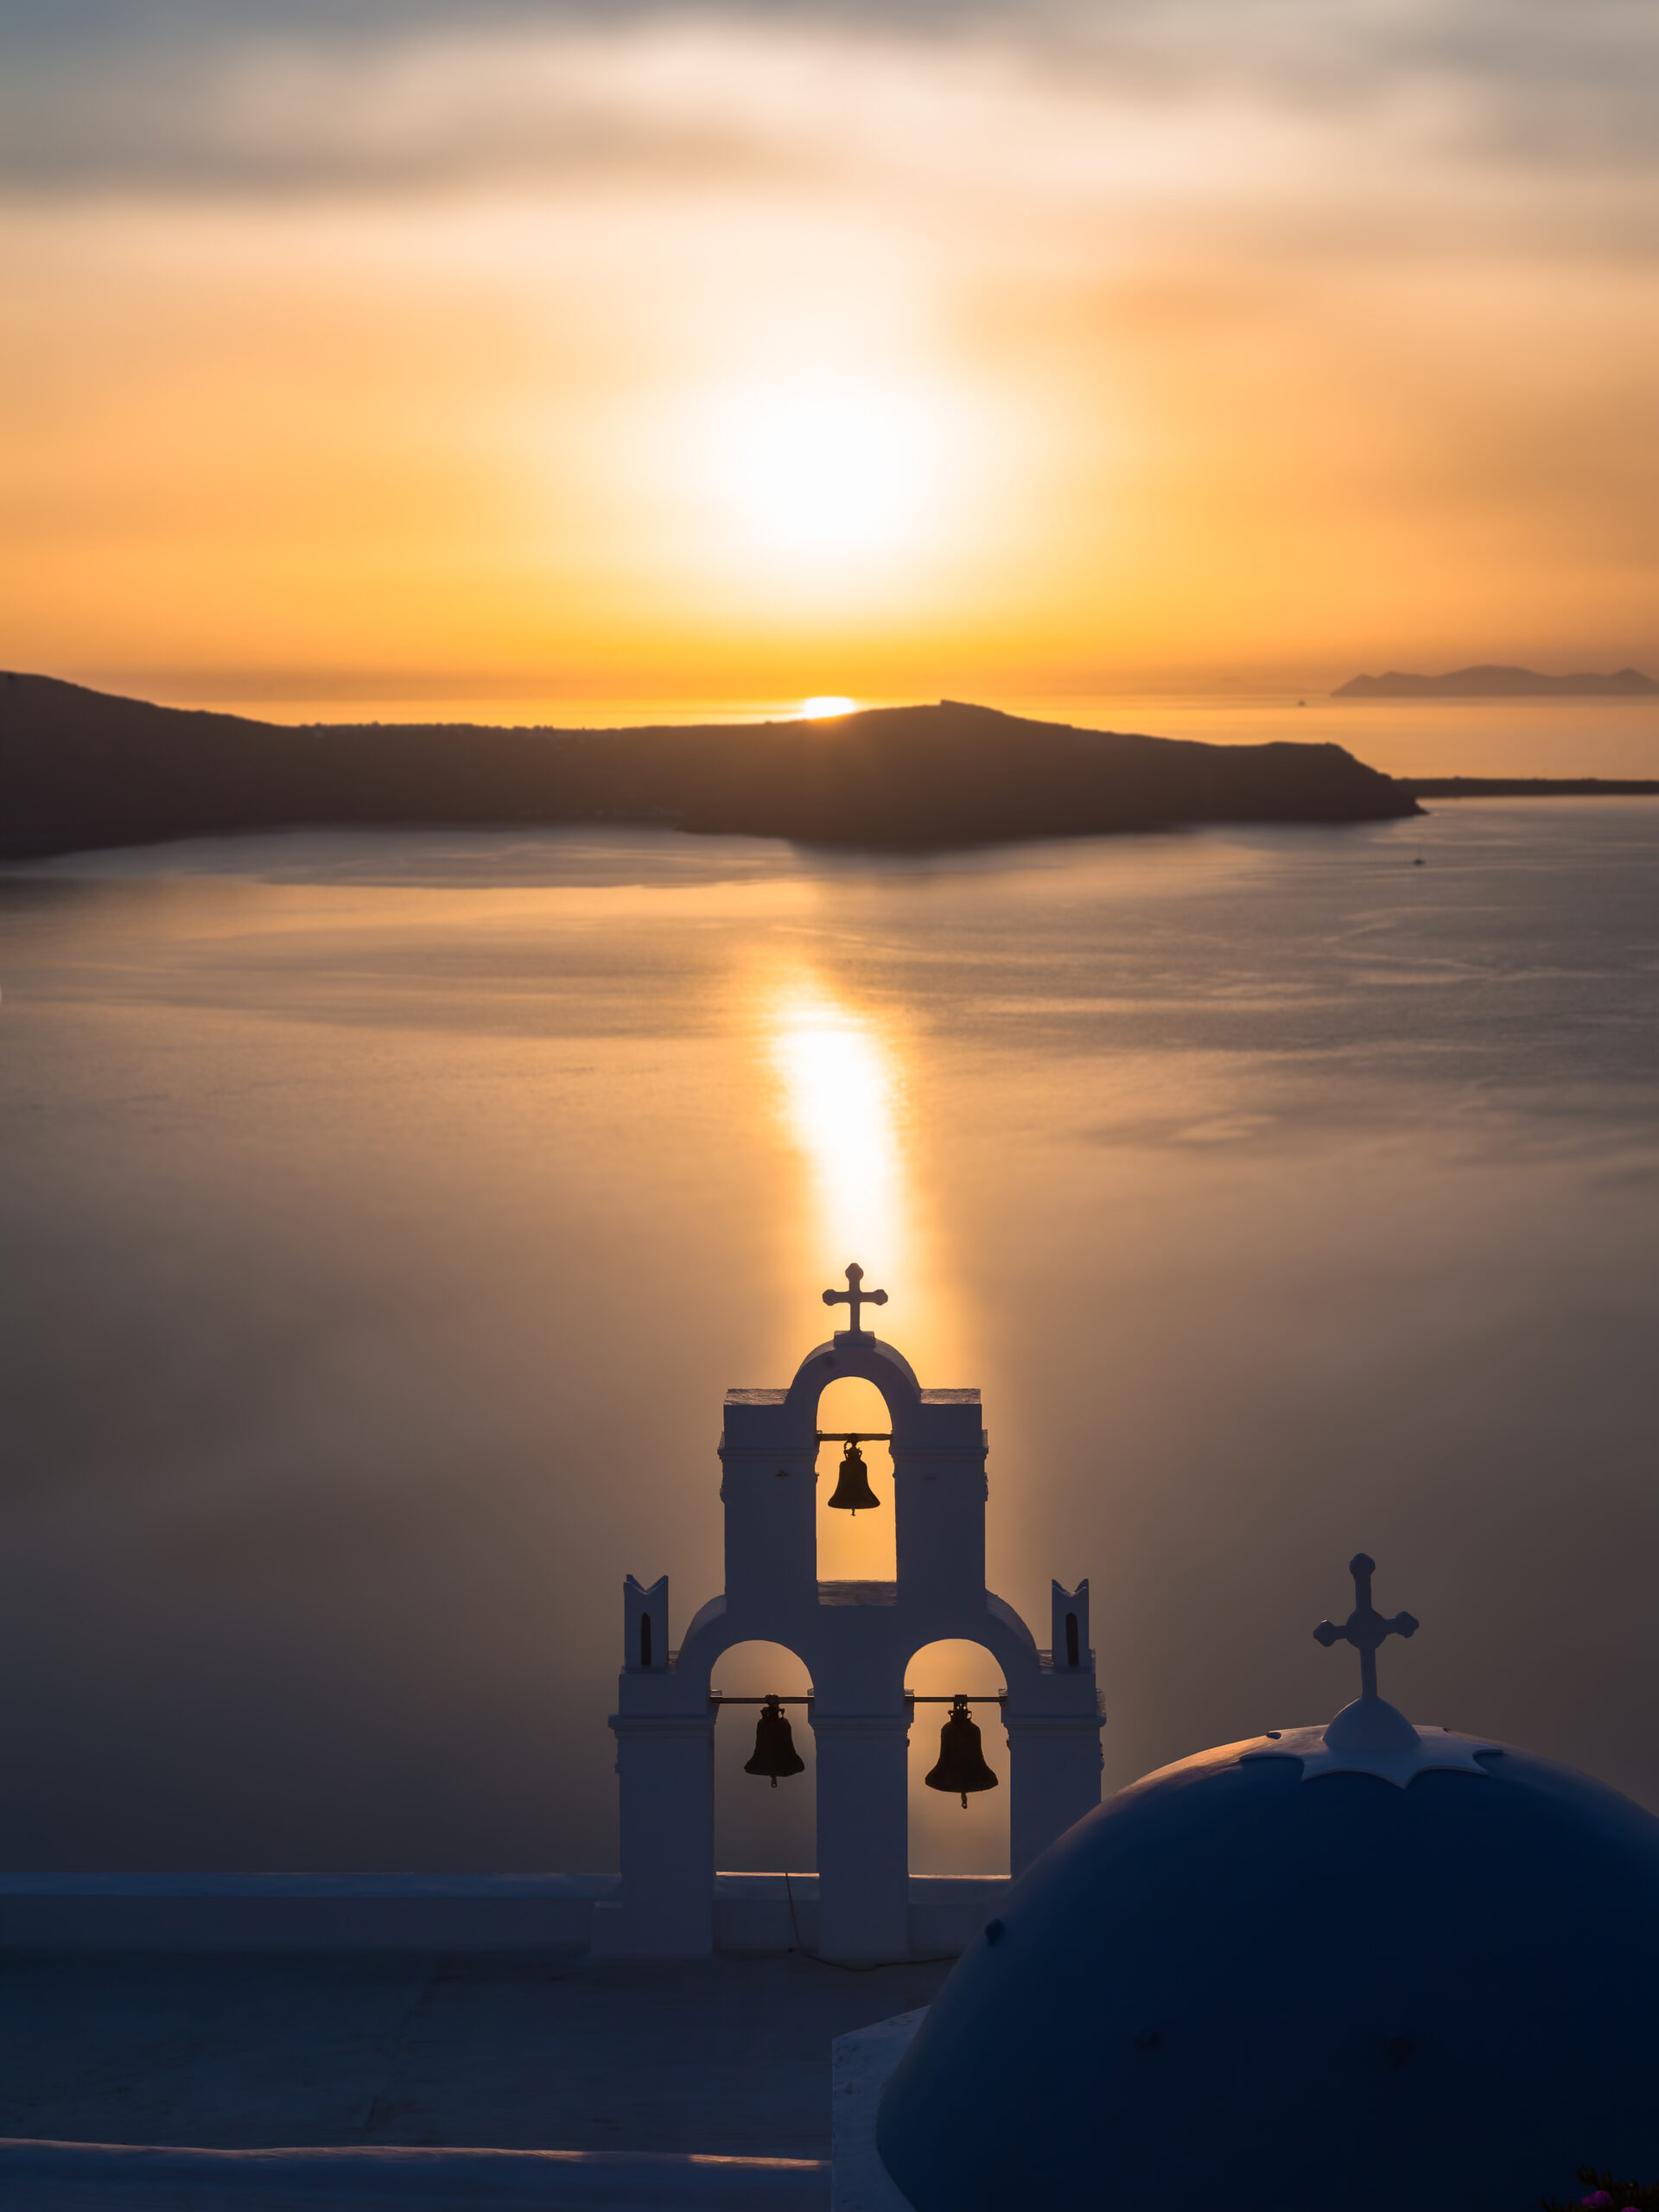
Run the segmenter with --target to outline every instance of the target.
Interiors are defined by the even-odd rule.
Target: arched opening
[[[885,1401],[873,1382],[849,1375],[830,1382],[819,1399],[817,1420],[818,1431],[833,1439],[855,1434],[866,1440],[856,1446],[865,1463],[868,1486],[878,1502],[874,1509],[854,1511],[833,1508],[830,1502],[837,1490],[846,1447],[842,1440],[826,1441],[818,1447],[817,1491],[817,1572],[819,1581],[894,1581],[897,1578],[895,1519],[892,1454],[888,1443],[874,1440],[891,1431],[892,1423]]]
[[[763,1709],[759,1702],[734,1703],[720,1707],[715,1732],[715,1865],[721,1872],[808,1872],[816,1866],[816,1746],[805,1703],[785,1702],[783,1710],[795,1751],[804,1763],[804,1771],[779,1780],[774,1789],[767,1778],[744,1771],[756,1748],[757,1725]],[[724,1700],[803,1699],[810,1693],[810,1677],[803,1662],[783,1645],[753,1640],[733,1646],[721,1656],[712,1671],[711,1686]]]
[[[958,1796],[927,1786],[925,1777],[940,1760],[942,1730],[952,1709],[948,1702],[917,1702],[912,1709],[909,1753],[909,1869],[913,1876],[1007,1875],[1009,1871],[1011,1770],[1007,1732],[998,1704],[983,1694],[1007,1688],[1001,1665],[983,1645],[963,1640],[941,1640],[914,1653],[905,1672],[905,1688],[918,1697],[946,1700],[964,1692],[969,1700],[969,1716],[980,1732],[983,1760],[997,1778],[997,1787],[969,1794],[965,1810]]]

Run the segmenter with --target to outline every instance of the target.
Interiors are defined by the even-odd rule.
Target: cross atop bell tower
[[[844,1290],[826,1289],[823,1294],[823,1303],[830,1307],[846,1303],[850,1308],[849,1334],[854,1337],[869,1337],[874,1333],[860,1328],[860,1310],[861,1302],[880,1306],[887,1303],[888,1294],[884,1289],[864,1291],[861,1287],[864,1271],[859,1264],[852,1263],[844,1269],[849,1287]]]

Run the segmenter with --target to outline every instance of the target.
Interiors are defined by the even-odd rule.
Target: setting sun
[[[823,720],[838,718],[855,711],[856,702],[852,697],[838,695],[818,695],[809,697],[803,702],[800,710],[801,719]]]
[[[827,377],[750,389],[728,396],[716,405],[710,448],[720,498],[752,543],[774,553],[823,559],[892,550],[918,535],[933,486],[938,434],[929,411],[916,396],[853,378]]]

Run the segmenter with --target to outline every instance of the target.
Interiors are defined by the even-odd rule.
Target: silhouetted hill
[[[1553,677],[1519,667],[1478,665],[1435,677],[1390,671],[1380,677],[1360,675],[1337,689],[1331,696],[1358,698],[1576,696],[1630,696],[1659,694],[1659,683],[1630,668],[1607,675],[1580,673]]]
[[[40,676],[0,677],[0,855],[14,856],[296,825],[544,824],[610,820],[853,848],[918,849],[1218,821],[1333,823],[1393,817],[1418,810],[1410,794],[1334,745],[1283,743],[1233,747],[1075,729],[955,702],[854,713],[837,721],[588,731],[458,726],[283,726],[122,699]]]

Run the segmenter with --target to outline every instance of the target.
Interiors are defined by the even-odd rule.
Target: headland
[[[1395,819],[1420,810],[1409,791],[1336,745],[1281,742],[1235,746],[1081,728],[955,702],[856,711],[837,719],[594,730],[457,725],[283,725],[122,698],[39,675],[0,675],[0,859],[293,827],[563,825],[601,822],[784,839],[811,847],[919,851],[1215,823],[1341,823]]]

